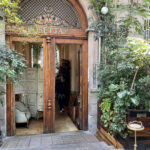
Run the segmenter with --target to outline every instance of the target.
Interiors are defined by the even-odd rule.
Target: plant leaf
[[[133,98],[131,98],[131,102],[135,105],[138,106],[139,104],[139,98],[137,96]]]

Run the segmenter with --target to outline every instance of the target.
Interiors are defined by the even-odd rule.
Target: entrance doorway
[[[7,43],[11,49],[15,49],[15,42],[26,42],[32,45],[37,43],[42,45],[43,51],[43,124],[43,133],[52,133],[56,131],[57,121],[55,121],[56,116],[55,109],[56,95],[55,90],[56,84],[55,80],[56,74],[56,64],[55,60],[56,48],[62,45],[77,45],[72,47],[81,47],[81,48],[78,54],[78,64],[77,71],[79,68],[78,75],[78,81],[74,86],[73,84],[74,76],[70,80],[71,85],[68,91],[68,102],[72,98],[72,103],[79,102],[75,108],[74,103],[69,107],[65,108],[67,113],[75,123],[78,128],[82,130],[88,130],[88,45],[88,36],[85,31],[88,27],[88,23],[86,14],[80,3],[76,0],[77,1],[71,0],[44,0],[46,1],[38,0],[40,1],[33,0],[29,1],[27,0],[23,0],[20,4],[21,9],[19,12],[19,14],[25,23],[24,30],[34,32],[38,34],[38,37],[31,36],[27,37],[22,33],[15,28],[12,27],[15,25],[11,25],[6,28],[6,37]],[[15,105],[15,100],[16,94],[14,90],[14,85],[10,82],[8,82],[7,87],[7,135],[12,136],[16,134]],[[71,108],[75,111],[70,111]],[[39,95],[38,91],[36,95]],[[33,118],[33,113],[31,115]]]
[[[56,64],[56,85],[55,92],[56,96],[55,103],[55,114],[56,112],[55,119],[55,131],[58,132],[63,132],[76,131],[80,129],[79,127],[80,121],[79,117],[80,111],[79,113],[80,104],[79,100],[80,92],[80,67],[79,52],[81,49],[81,45],[75,44],[57,44],[56,47],[56,56],[55,60]]]
[[[26,79],[21,79],[24,81],[22,85],[26,91],[23,93],[14,90],[16,85],[13,86],[10,84],[7,85],[7,122],[8,135],[23,134],[37,134],[44,133],[63,132],[74,131],[79,129],[83,130],[87,130],[88,120],[88,105],[87,68],[87,53],[88,55],[87,46],[87,40],[73,39],[63,39],[51,37],[35,39],[19,38],[12,37],[10,41],[11,45],[14,49],[19,50],[22,45],[27,48],[25,56],[27,61],[27,68],[25,72],[30,75],[25,75]],[[57,119],[59,118],[59,109],[57,93],[55,93],[55,88],[57,85],[56,78],[60,69],[59,67],[66,63],[70,64],[70,69],[66,70],[71,73],[65,73],[62,75],[68,75],[69,79],[66,86],[64,86],[68,88],[66,97],[67,97],[64,108],[65,112],[65,116],[67,120],[69,120],[71,126],[71,130],[66,126],[68,130],[60,128],[61,123],[61,119]],[[18,101],[25,101],[31,111],[31,120],[29,123],[29,128],[25,128],[25,131],[21,132],[18,129],[22,130],[22,126],[16,126],[16,109],[15,102]],[[38,100],[41,99],[41,109],[36,108],[36,113],[33,112],[32,108],[35,108],[32,103],[33,99],[36,99],[36,106],[38,106]],[[37,60],[34,60],[34,50],[37,46],[40,50],[40,54]],[[30,78],[34,80],[37,78],[40,80],[33,82],[41,86],[33,85]],[[30,127],[36,129],[34,128],[38,125],[35,133],[34,131],[28,132]],[[37,70],[34,77],[32,70]],[[37,87],[37,91],[32,92],[35,87]],[[56,69],[57,63],[61,65]],[[57,52],[60,55],[57,58]],[[21,89],[18,85],[18,89],[21,90]],[[28,83],[26,88],[24,86]],[[62,118],[63,122],[65,120]],[[35,97],[32,95],[36,95]]]

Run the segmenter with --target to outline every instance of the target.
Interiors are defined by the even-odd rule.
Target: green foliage
[[[18,81],[21,76],[22,75],[24,70],[26,66],[25,64],[25,60],[23,56],[15,51],[16,50],[12,50],[8,47],[4,45],[0,45],[0,84],[1,82],[0,89],[0,95],[3,95],[5,93],[3,88],[3,84],[4,85],[6,81],[6,77],[12,81],[13,82],[14,82]],[[2,99],[0,102],[2,103]]]
[[[21,8],[20,9],[19,5],[21,1],[19,0],[0,0],[0,18],[4,20],[7,24],[7,30],[9,30],[13,32],[17,32],[17,33],[25,35],[25,36],[37,38],[39,37],[38,31],[32,31],[34,30],[27,31],[29,30],[25,29],[24,23],[21,19],[18,13],[18,12]],[[0,24],[0,28],[3,28],[3,24],[4,23]],[[34,26],[37,28],[39,28],[39,26],[37,25]]]
[[[110,26],[116,23],[117,23],[121,25],[131,32],[136,32],[139,34],[143,34],[143,26],[140,19],[139,21],[139,17],[140,18],[144,20],[145,19],[149,16],[150,16],[150,9],[147,7],[150,6],[150,1],[148,0],[144,0],[144,2],[134,1],[132,0],[128,1],[128,4],[123,4],[120,2],[119,2],[116,0],[116,2],[115,4],[113,0],[91,0],[91,4],[92,4],[91,8],[94,8],[97,14],[98,20],[97,28],[100,25],[105,24],[105,26],[112,27]],[[105,15],[104,16],[101,12],[101,10],[103,6],[107,6],[109,10],[107,14]],[[119,15],[120,16],[121,14],[121,18],[117,17],[119,13]],[[109,28],[105,28],[104,26],[104,30],[106,30]],[[114,32],[116,33],[115,30]],[[100,31],[99,29],[98,31]],[[103,31],[102,29],[101,31]],[[112,35],[111,33],[110,35]],[[110,24],[107,24],[108,23]]]
[[[129,28],[127,29],[131,29],[130,31],[136,32],[135,31],[139,34],[143,34],[143,28],[144,30],[142,23],[141,25],[141,20],[140,22],[139,17],[144,20],[145,19],[149,16],[150,16],[150,11],[148,7],[149,5],[150,7],[150,1],[139,2],[139,1],[136,2],[132,0],[130,0],[129,4],[127,5],[125,5],[121,6],[123,5],[118,6],[116,10],[119,12],[127,13],[127,15],[126,16],[122,18],[123,23]]]
[[[21,1],[17,0],[0,0],[0,7],[6,22],[12,23],[16,23],[18,24],[22,23],[22,21],[19,16],[17,12],[18,12],[19,6],[19,2]]]
[[[128,38],[126,44],[121,48],[117,51],[114,51],[113,54],[111,64],[104,64],[100,66],[99,73],[99,79],[102,84],[99,90],[99,97],[103,99],[102,105],[100,106],[103,113],[101,119],[104,123],[105,127],[108,127],[113,135],[120,134],[124,139],[127,135],[126,128],[126,113],[127,109],[139,109],[150,110],[150,73],[147,71],[150,67],[150,45],[141,39],[135,38]],[[106,104],[106,99],[109,99],[111,106],[111,111],[105,111],[109,107]],[[138,68],[138,71],[135,78],[135,73]]]
[[[114,4],[114,1],[110,0],[91,0],[92,6],[95,10],[97,14],[98,20],[97,25],[93,24],[97,33],[97,38],[102,37],[102,53],[101,64],[99,67],[99,71],[98,79],[102,86],[99,89],[99,98],[102,99],[102,103],[100,106],[102,113],[101,119],[104,124],[104,126],[108,128],[109,133],[115,136],[118,134],[124,138],[126,138],[128,134],[126,117],[127,109],[141,109],[150,110],[150,71],[149,73],[150,65],[150,45],[142,39],[134,38],[127,38],[129,34],[132,31],[139,33],[143,33],[143,27],[138,18],[146,18],[150,14],[147,8],[150,4],[150,0],[146,0],[142,3],[130,1],[129,5]],[[101,12],[101,8],[107,5],[109,10],[107,14],[103,15]],[[117,18],[117,12],[127,14],[122,18]]]
[[[104,126],[107,127],[109,126],[109,124],[113,117],[112,114],[113,116],[113,111],[111,109],[111,100],[108,98],[104,99],[103,100],[103,101],[100,106],[103,114],[101,118],[101,119],[104,123]]]

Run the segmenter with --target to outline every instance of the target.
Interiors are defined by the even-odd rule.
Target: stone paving
[[[99,142],[94,135],[86,131],[81,131],[77,132],[63,133],[48,134],[34,135],[20,136],[16,136],[9,138],[7,138],[4,142],[4,143],[0,149],[5,150],[115,150],[115,148],[111,146],[106,145],[104,142]]]

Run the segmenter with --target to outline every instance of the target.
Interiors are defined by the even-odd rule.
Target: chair
[[[28,128],[30,117],[31,119],[31,114],[28,108],[27,109],[27,105],[26,107],[25,104],[20,101],[16,101],[16,123],[27,123],[27,128]]]

